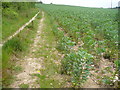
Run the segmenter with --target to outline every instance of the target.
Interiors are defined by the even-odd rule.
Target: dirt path
[[[30,89],[31,88],[38,88],[40,87],[38,83],[36,82],[37,78],[38,77],[33,76],[33,74],[40,74],[40,73],[39,69],[40,70],[42,66],[41,63],[42,63],[42,59],[41,57],[37,58],[35,57],[35,53],[40,46],[38,45],[37,45],[41,37],[40,34],[41,36],[41,32],[43,27],[43,23],[45,18],[44,17],[44,12],[42,12],[42,19],[40,20],[38,30],[35,38],[34,41],[33,45],[31,46],[29,54],[22,59],[24,60],[21,60],[17,63],[23,68],[22,72],[16,75],[15,74],[16,79],[14,83],[9,86],[13,88],[18,88],[22,85],[25,86],[23,85],[28,85]]]
[[[22,71],[14,76],[15,78],[14,83],[10,85],[10,88],[45,88],[56,88],[67,87],[71,87],[71,83],[68,81],[70,78],[69,76],[65,75],[61,75],[60,69],[61,65],[61,61],[63,57],[63,55],[57,51],[56,47],[57,43],[54,33],[52,32],[52,28],[51,23],[49,19],[46,14],[45,15],[43,11],[42,14],[42,19],[40,21],[38,29],[36,36],[33,40],[34,40],[34,42],[31,46],[30,51],[27,55],[18,61],[15,65],[18,66],[22,67]]]

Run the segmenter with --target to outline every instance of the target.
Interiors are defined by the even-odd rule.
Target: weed
[[[22,84],[18,86],[21,88],[29,88],[29,85],[27,84]]]
[[[17,73],[21,71],[22,71],[22,67],[20,66],[15,66],[11,68],[13,69],[11,70],[13,70]]]

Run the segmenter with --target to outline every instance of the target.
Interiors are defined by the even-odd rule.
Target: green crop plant
[[[72,77],[72,81],[71,81],[74,86],[78,86],[78,87],[87,80],[87,78],[90,74],[89,69],[92,67],[89,65],[93,64],[93,61],[94,57],[93,56],[82,49],[80,50],[79,51],[75,53],[75,52],[67,54],[63,60],[62,62],[62,66],[63,68],[62,67],[63,73],[73,76]]]
[[[54,17],[54,18],[63,29],[64,27],[64,31],[68,33],[68,34],[71,38],[73,40],[76,42],[78,42],[78,38],[81,38],[83,41],[86,48],[90,50],[91,53],[91,49],[94,49],[95,45],[94,44],[98,41],[107,41],[103,44],[107,47],[104,48],[107,48],[114,53],[118,52],[117,51],[118,41],[118,32],[117,28],[118,24],[118,21],[114,20],[116,19],[117,10],[105,9],[93,8],[75,7],[71,6],[53,5],[43,5],[45,4],[40,5],[38,4],[37,6],[43,9],[52,17]],[[86,41],[85,39],[88,39],[88,34],[90,39],[91,40]],[[117,57],[115,56],[111,56],[112,58]],[[102,48],[101,45],[100,48]],[[91,46],[92,44],[92,47]]]
[[[58,47],[57,48],[62,51],[69,52],[71,47],[75,45],[75,42],[71,41],[71,38],[70,38],[66,36],[64,37],[62,37],[60,41],[58,43]]]

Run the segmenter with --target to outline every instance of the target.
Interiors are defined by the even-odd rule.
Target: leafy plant
[[[70,38],[65,36],[66,37],[64,37],[60,40],[57,48],[62,51],[68,52],[69,51],[71,47],[75,45],[75,42],[72,42]]]
[[[84,83],[87,79],[87,75],[88,77],[90,73],[89,70],[91,67],[90,66],[93,62],[93,56],[92,55],[87,53],[87,52],[82,49],[80,50],[79,51],[75,53],[75,52],[68,54],[67,54],[62,62],[62,69],[64,72],[65,73],[72,76],[72,81],[73,85],[78,86],[82,84],[80,83]]]
[[[107,86],[112,85],[113,85],[112,78],[107,76],[104,76],[101,81],[102,81],[103,84]]]

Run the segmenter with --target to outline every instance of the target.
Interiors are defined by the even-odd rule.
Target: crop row
[[[62,72],[72,76],[73,77],[72,80],[73,85],[78,86],[80,86],[82,82],[86,81],[88,76],[90,75],[89,72],[92,67],[91,66],[92,64],[96,64],[96,60],[101,60],[101,57],[115,63],[116,67],[116,69],[119,61],[118,60],[118,27],[117,10],[105,9],[92,8],[78,7],[69,6],[55,5],[46,5],[42,4],[38,6],[41,8],[51,16],[51,18],[54,17],[54,18],[57,23],[57,27],[61,27],[63,30],[64,31],[54,30],[54,32],[58,38],[59,43],[57,48],[62,51],[65,55],[64,59],[62,61]],[[71,49],[76,46],[79,46],[77,51],[75,50],[71,50]],[[64,35],[66,32],[67,36]],[[117,74],[117,69],[116,70],[115,74],[116,72]],[[112,83],[111,81],[109,84]]]

